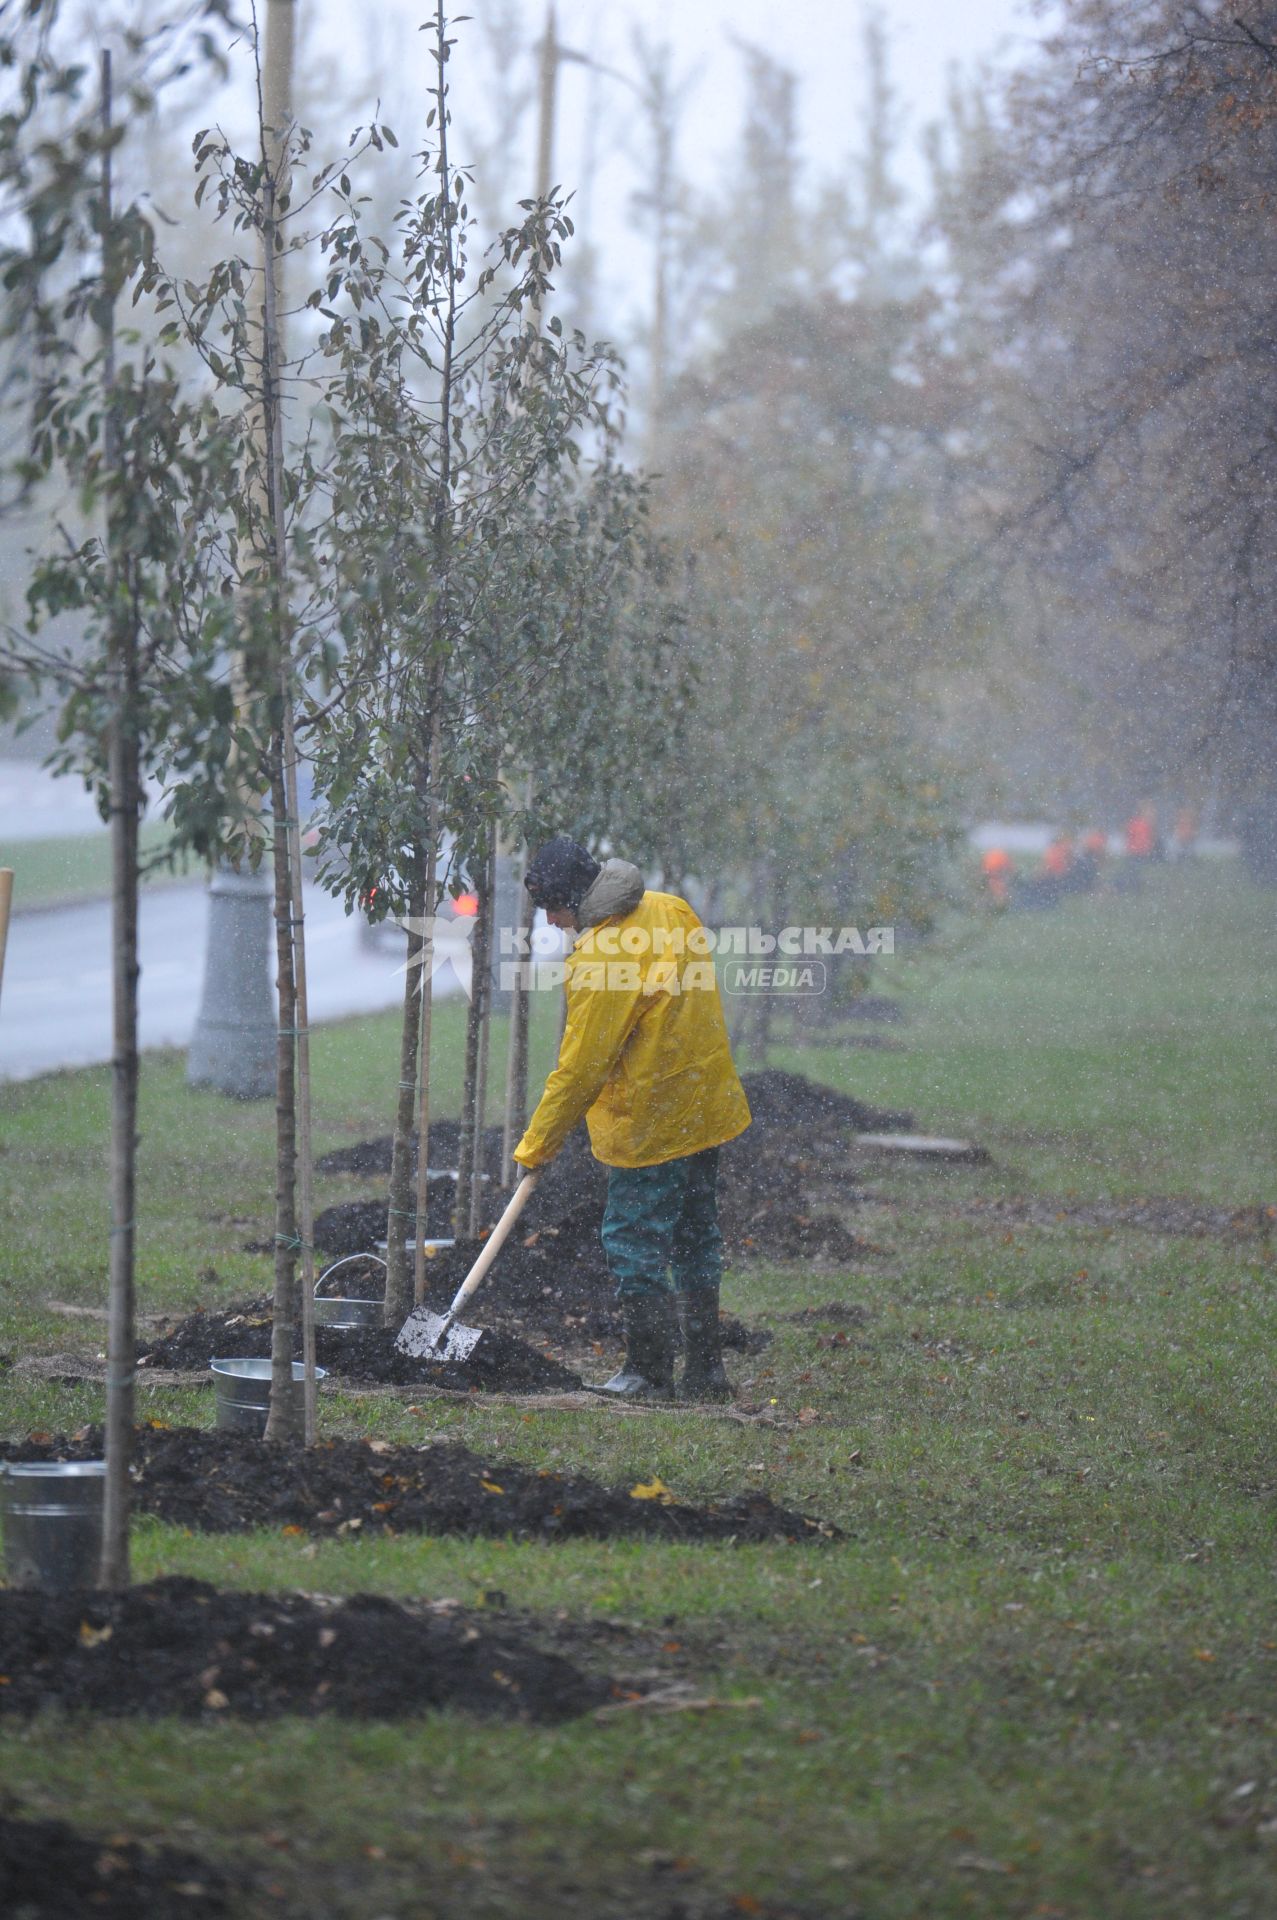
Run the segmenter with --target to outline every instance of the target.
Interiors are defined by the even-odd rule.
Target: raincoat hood
[[[583,931],[598,925],[608,919],[629,914],[640,904],[646,889],[641,872],[633,863],[614,858],[606,861],[584,895],[576,912],[577,927]]]

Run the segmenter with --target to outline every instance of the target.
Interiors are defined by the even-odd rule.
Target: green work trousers
[[[608,1193],[601,1235],[609,1273],[616,1282],[617,1298],[670,1290],[683,1293],[719,1286],[723,1266],[722,1243],[717,1214],[718,1147],[649,1167],[609,1169]]]

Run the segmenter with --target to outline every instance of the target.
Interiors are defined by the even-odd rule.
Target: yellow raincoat
[[[606,1165],[629,1168],[655,1165],[725,1143],[745,1131],[751,1117],[743,1087],[735,1070],[713,963],[700,941],[701,924],[690,906],[677,896],[648,890],[634,909],[591,926],[579,937],[567,962],[567,1021],[558,1062],[514,1156],[524,1168],[533,1169],[552,1160],[582,1116],[586,1116],[594,1156]]]

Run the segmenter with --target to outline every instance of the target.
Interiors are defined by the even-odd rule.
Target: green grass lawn
[[[99,832],[0,843],[0,866],[14,870],[13,910],[17,913],[34,906],[49,906],[109,897],[111,885],[110,834],[104,829]],[[152,860],[168,843],[171,834],[166,822],[145,822],[140,829],[140,850],[144,864]],[[143,885],[152,886],[204,875],[205,869],[198,864],[175,871],[162,865],[143,872]]]
[[[887,1250],[853,1271],[754,1269],[728,1276],[727,1304],[776,1328],[775,1345],[733,1369],[787,1424],[769,1430],[662,1409],[628,1420],[608,1412],[325,1398],[327,1429],[404,1440],[458,1438],[480,1450],[619,1481],[655,1473],[689,1499],[755,1486],[844,1527],[846,1542],[818,1550],[400,1539],[193,1536],[148,1521],[136,1530],[136,1576],[178,1571],[243,1586],[478,1599],[498,1587],[519,1611],[658,1629],[693,1655],[712,1708],[543,1729],[481,1725],[454,1714],[401,1725],[0,1722],[0,1777],[22,1805],[103,1832],[165,1837],[250,1872],[242,1914],[593,1920],[726,1920],[734,1914],[1069,1920],[1212,1920],[1277,1912],[1277,1600],[1274,1596],[1274,1251],[1267,1235],[1176,1235],[1072,1222],[1067,1202],[1154,1194],[1229,1206],[1277,1203],[1275,903],[1226,869],[1161,873],[1141,900],[1095,899],[958,932],[947,949],[897,957],[875,983],[907,1005],[902,1051],[777,1048],[775,1060],[985,1143],[992,1165],[952,1171],[849,1168],[858,1231]],[[141,1276],[144,1307],[226,1299],[266,1286],[268,1262],[241,1247],[269,1232],[271,1111],[186,1092],[176,1057],[148,1057],[142,1112]],[[86,1338],[44,1301],[101,1302],[107,1073],[88,1071],[5,1089],[0,1192],[6,1351],[59,1350]],[[318,1147],[385,1132],[396,1072],[392,1019],[327,1028],[316,1042]],[[97,1389],[41,1386],[5,1375],[3,1430],[74,1427],[101,1415]],[[778,1316],[839,1297],[869,1313],[844,1346]],[[1059,1199],[1062,1216],[1035,1228],[980,1214],[973,1202],[1030,1194]],[[144,1416],[211,1424],[209,1389],[144,1394]],[[455,1100],[461,1027],[453,1008],[438,1021],[438,1080]],[[368,1189],[346,1178],[321,1182],[319,1203]],[[535,1038],[541,1071],[554,1041],[547,1006]]]

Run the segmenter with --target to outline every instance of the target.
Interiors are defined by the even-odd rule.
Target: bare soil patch
[[[233,1913],[237,1891],[220,1870],[193,1854],[116,1835],[92,1837],[59,1820],[23,1818],[0,1813],[0,1912],[14,1920],[143,1920],[220,1920]]]
[[[653,1474],[631,1486],[610,1488],[583,1475],[560,1474],[507,1461],[489,1461],[460,1445],[443,1443],[417,1448],[340,1438],[307,1449],[299,1444],[272,1446],[231,1432],[143,1426],[135,1432],[134,1497],[138,1511],[195,1531],[230,1532],[275,1525],[315,1534],[412,1532],[531,1539],[633,1537],[682,1542],[818,1542],[836,1537],[836,1528],[778,1505],[752,1489],[700,1507],[682,1503]],[[0,1459],[100,1458],[102,1429],[88,1427],[70,1439],[37,1436],[0,1445]]]
[[[505,1249],[463,1318],[484,1328],[484,1337],[466,1362],[430,1363],[408,1358],[394,1350],[395,1329],[316,1329],[317,1361],[332,1375],[354,1384],[435,1386],[453,1391],[547,1393],[580,1389],[583,1380],[569,1362],[623,1344],[623,1322],[610,1279],[584,1246],[597,1247],[597,1222],[583,1233],[581,1220],[571,1215],[561,1226],[539,1229]],[[271,1301],[263,1296],[163,1323],[140,1343],[141,1363],[150,1370],[205,1371],[212,1358],[265,1357],[270,1353]],[[429,1262],[427,1304],[438,1313],[446,1310],[482,1246],[478,1240],[464,1242]],[[774,1339],[770,1330],[748,1327],[734,1316],[721,1315],[723,1347],[739,1353],[760,1353]],[[384,1290],[383,1270],[369,1262],[367,1280],[341,1283],[361,1288],[346,1297],[377,1298]]]
[[[354,1384],[432,1386],[453,1391],[552,1392],[581,1388],[581,1376],[547,1353],[535,1351],[521,1339],[484,1318],[485,1336],[465,1362],[430,1362],[405,1356],[395,1349],[396,1328],[339,1329],[316,1327],[316,1364]],[[198,1311],[160,1330],[155,1338],[140,1345],[139,1365],[153,1369],[204,1372],[215,1358],[268,1357],[271,1339],[271,1302],[261,1298],[220,1310]],[[451,1303],[451,1291],[441,1305]]]
[[[910,1115],[877,1109],[796,1075],[770,1069],[745,1078],[755,1123],[723,1152],[719,1207],[730,1259],[762,1258],[847,1265],[882,1254],[883,1248],[855,1236],[838,1215],[818,1208],[813,1190],[834,1183],[840,1201],[854,1201],[848,1186],[849,1143],[858,1131],[912,1123]],[[469,1318],[544,1352],[547,1344],[580,1357],[587,1348],[618,1344],[624,1330],[598,1242],[607,1189],[607,1169],[594,1159],[582,1127],[540,1179],[524,1214],[517,1240],[504,1250]],[[361,1198],[330,1205],[316,1219],[316,1241],[333,1260],[371,1251],[386,1231],[385,1199]],[[219,1346],[225,1355],[266,1353],[262,1327],[212,1325],[210,1315],[202,1323],[167,1331],[150,1349],[154,1364],[161,1365],[207,1364],[206,1331],[250,1343]],[[447,1307],[479,1250],[482,1235],[435,1253],[428,1265],[428,1304],[438,1312]],[[389,1136],[336,1150],[316,1162],[320,1172],[383,1174],[390,1170]],[[374,1345],[361,1352],[342,1334],[320,1362],[350,1377],[353,1363],[365,1367],[369,1378],[398,1381],[400,1373],[377,1371]],[[500,1212],[500,1133],[490,1128],[484,1141],[488,1227]],[[724,1345],[741,1352],[758,1352],[771,1336],[724,1315]],[[453,1183],[443,1178],[430,1181],[430,1234],[445,1236]],[[362,1283],[344,1268],[338,1283],[348,1297],[378,1297],[382,1270],[371,1265]],[[456,1384],[536,1389],[533,1379],[516,1376],[517,1356],[502,1354],[500,1377]],[[457,1152],[456,1123],[443,1121],[430,1130],[432,1163]],[[231,1309],[231,1318],[251,1323],[262,1316],[259,1302]],[[546,1378],[547,1390],[567,1383]]]
[[[10,1682],[0,1693],[0,1716],[26,1716],[51,1706],[109,1715],[248,1716],[331,1713],[360,1718],[398,1719],[447,1706],[489,1717],[558,1722],[603,1704],[613,1693],[609,1680],[583,1674],[563,1656],[542,1650],[513,1620],[494,1628],[452,1604],[410,1607],[371,1593],[335,1600],[292,1593],[257,1594],[221,1589],[184,1577],[170,1577],[112,1594],[93,1592],[54,1597],[18,1591],[0,1592],[0,1663]]]

